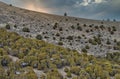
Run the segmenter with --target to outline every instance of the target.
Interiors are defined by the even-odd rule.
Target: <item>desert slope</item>
[[[66,16],[62,16],[49,14],[39,12],[31,11],[23,9],[8,5],[4,3],[0,2],[0,27],[5,27],[7,23],[9,26],[10,24],[10,29],[7,30],[16,32],[25,37],[34,38],[39,34],[42,36],[42,39],[50,43],[52,43],[58,45],[58,44],[64,47],[77,50],[81,53],[82,52],[88,52],[89,54],[98,55],[104,55],[107,53],[117,52],[120,51],[120,47],[118,44],[120,40],[120,22],[116,22],[104,21],[94,20],[79,18]],[[27,28],[31,31],[27,32],[23,32],[22,28]],[[15,26],[17,27],[14,27]]]

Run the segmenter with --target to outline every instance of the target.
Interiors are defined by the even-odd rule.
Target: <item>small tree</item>
[[[12,4],[9,4],[9,6],[12,6]]]
[[[116,19],[113,19],[113,22],[116,22]]]
[[[67,16],[67,13],[65,11],[64,16]]]

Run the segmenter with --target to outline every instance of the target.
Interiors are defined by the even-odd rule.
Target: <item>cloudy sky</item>
[[[44,12],[49,13],[55,14],[62,15],[65,13],[63,12],[67,12],[69,16],[82,17],[82,18],[97,19],[101,19],[99,20],[106,19],[113,19],[120,20],[120,0],[0,0],[1,1],[5,2],[9,4],[11,4],[15,6],[24,8],[32,10]]]

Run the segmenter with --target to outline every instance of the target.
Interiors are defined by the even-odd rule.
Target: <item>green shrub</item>
[[[86,27],[88,25],[84,24],[83,26]]]
[[[30,32],[29,28],[25,27],[21,30],[24,32]]]
[[[68,72],[69,70],[66,66],[64,70],[66,72]]]
[[[87,44],[85,47],[86,49],[90,49],[90,48]]]
[[[93,45],[97,45],[97,41],[96,43],[93,39],[89,39],[89,43],[91,43]]]
[[[58,45],[63,45],[63,42],[60,41],[59,43],[58,41]]]
[[[87,29],[86,32],[89,33],[89,29]]]
[[[15,28],[17,28],[17,25],[14,25]]]
[[[10,25],[8,23],[5,28],[8,29],[10,29]]]
[[[59,31],[63,31],[63,28],[61,27],[60,26]]]
[[[68,36],[67,39],[69,40],[73,40],[73,36]]]
[[[42,40],[42,36],[40,34],[35,37],[37,38],[35,39]]]
[[[55,33],[57,34],[55,35],[59,37],[61,35],[59,33]]]
[[[67,72],[67,77],[70,77],[68,78],[72,77],[71,72]]]
[[[76,75],[79,75],[80,69],[81,68],[77,66],[73,66],[72,68],[71,66],[70,72]]]
[[[82,31],[82,27],[78,26],[77,29],[78,30]]]
[[[56,29],[58,27],[58,23],[55,23],[53,27],[53,29]]]
[[[76,28],[72,25],[71,28],[74,29]]]
[[[87,53],[86,47],[85,49],[84,47],[81,51],[85,53]]]
[[[120,41],[118,41],[117,44],[117,46],[120,46]]]
[[[109,39],[108,39],[106,43],[106,44],[110,45],[111,43]]]
[[[115,31],[117,30],[115,26],[112,27],[114,32]]]
[[[76,37],[79,39],[81,39],[81,36]]]

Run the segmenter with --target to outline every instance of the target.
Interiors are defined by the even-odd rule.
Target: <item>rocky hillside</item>
[[[14,32],[9,32],[2,28],[1,30],[0,28],[0,79],[120,79],[120,52],[111,53],[107,53],[106,57],[95,57],[92,55],[88,55],[85,53],[79,54],[77,51],[63,48],[63,47],[50,44],[41,40],[33,39],[29,38],[25,38]]]
[[[77,50],[79,53],[84,52],[94,55],[105,55],[106,53],[119,52],[120,50],[120,22],[112,21],[104,21],[92,20],[80,18],[66,16],[62,16],[54,15],[43,13],[31,11],[15,7],[11,6],[13,5],[8,5],[4,3],[0,2],[0,27],[4,27],[10,31],[12,31],[16,32],[21,35],[25,37],[41,39],[50,43],[52,43],[56,45],[60,45],[64,47]]]

